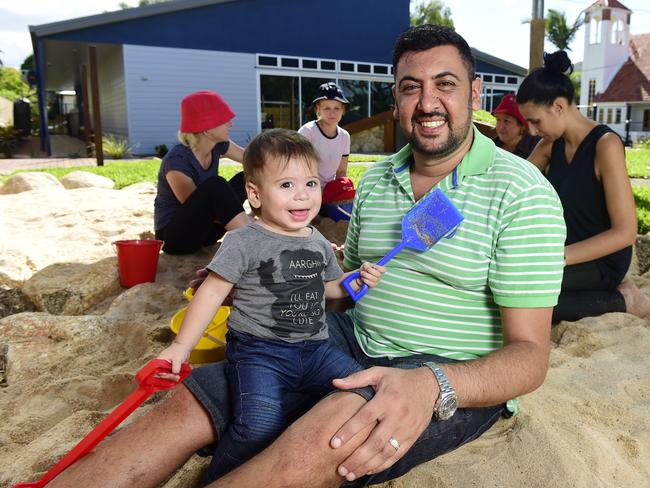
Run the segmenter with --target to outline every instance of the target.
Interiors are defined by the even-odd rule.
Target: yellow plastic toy
[[[212,321],[205,332],[190,355],[189,361],[193,364],[200,364],[214,362],[224,359],[225,355],[227,324],[227,320],[230,314],[230,307],[226,306],[221,306],[218,310]],[[179,331],[187,310],[187,306],[181,309],[172,317],[170,325],[171,329],[176,335]],[[191,287],[183,292],[184,297],[190,302],[193,297],[193,293]]]

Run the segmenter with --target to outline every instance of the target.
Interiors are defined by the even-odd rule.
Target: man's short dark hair
[[[457,48],[467,69],[470,81],[474,80],[475,76],[475,59],[469,46],[463,37],[456,33],[453,29],[442,26],[430,24],[424,24],[422,25],[414,26],[403,32],[397,40],[394,46],[392,60],[394,73],[397,74],[397,66],[402,56],[407,52],[416,52],[425,51],[438,46],[451,45]]]

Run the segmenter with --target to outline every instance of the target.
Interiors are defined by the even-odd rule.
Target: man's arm
[[[435,401],[439,393],[437,382],[429,368],[419,368],[415,370],[397,370],[393,368],[372,368],[341,380],[336,380],[335,385],[343,389],[372,385],[376,391],[375,397],[364,406],[337,431],[331,442],[332,447],[343,446],[360,431],[378,422],[365,442],[339,466],[339,473],[350,480],[371,472],[379,472],[391,466],[409,449],[430,422]],[[504,329],[504,347],[478,360],[441,365],[457,393],[460,407],[480,407],[496,405],[534,390],[542,384],[547,370],[550,347],[551,308],[518,309],[501,307],[501,313]],[[397,452],[388,443],[390,436],[398,439],[402,446]]]

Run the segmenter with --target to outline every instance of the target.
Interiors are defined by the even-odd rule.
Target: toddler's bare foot
[[[643,292],[630,280],[626,280],[619,285],[618,290],[620,291],[624,298],[626,306],[626,311],[639,317],[645,317],[650,315],[650,297]]]

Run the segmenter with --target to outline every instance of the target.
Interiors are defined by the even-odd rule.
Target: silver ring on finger
[[[400,446],[400,444],[394,437],[390,437],[390,438],[388,441],[388,442],[396,451],[399,450]]]

